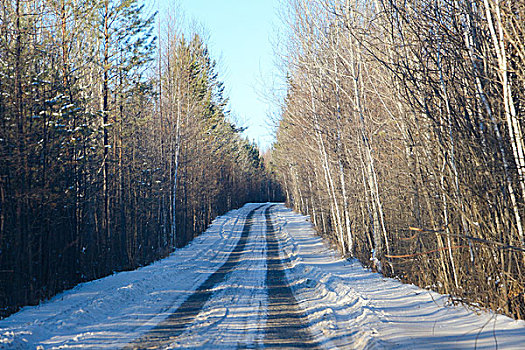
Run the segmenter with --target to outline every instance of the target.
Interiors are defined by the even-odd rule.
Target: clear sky
[[[230,109],[235,120],[242,126],[249,127],[245,133],[251,140],[255,140],[264,150],[272,143],[271,131],[268,125],[268,114],[272,108],[263,96],[268,86],[272,84],[274,71],[273,44],[277,27],[280,23],[277,6],[280,0],[155,0],[160,8],[159,18],[163,17],[163,9],[180,7],[187,23],[194,20],[205,28],[205,33],[209,35],[209,46],[212,56],[219,61],[218,71],[226,86],[226,92],[230,99]]]

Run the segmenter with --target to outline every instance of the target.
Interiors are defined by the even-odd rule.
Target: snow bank
[[[299,215],[281,205],[273,208],[285,259],[288,255],[287,276],[302,307],[306,310],[314,333],[323,340],[323,344],[328,348],[371,349],[525,349],[525,322],[488,312],[474,312],[463,307],[450,305],[446,296],[373,273],[363,267],[358,261],[343,259],[336,255],[322,239],[316,235],[307,217]]]

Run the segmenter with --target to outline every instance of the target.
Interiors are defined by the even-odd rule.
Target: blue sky
[[[272,83],[275,70],[272,43],[275,39],[280,22],[277,7],[279,0],[156,0],[160,10],[159,18],[167,7],[175,8],[180,7],[184,15],[186,23],[194,20],[203,26],[205,33],[209,35],[209,45],[211,53],[219,63],[219,73],[226,86],[226,92],[230,99],[230,108],[235,120],[242,126],[248,126],[246,134],[251,140],[255,140],[263,149],[267,148],[272,142],[271,130],[268,126],[267,116],[274,108],[262,96]]]

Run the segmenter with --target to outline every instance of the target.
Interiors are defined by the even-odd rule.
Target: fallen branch
[[[410,258],[433,253],[441,251],[450,249],[469,248],[469,246],[463,245],[459,246],[457,246],[445,247],[429,251],[402,255],[385,255],[385,257],[390,258]]]

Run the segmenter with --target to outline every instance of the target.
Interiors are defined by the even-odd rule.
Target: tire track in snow
[[[280,247],[275,234],[275,230],[271,219],[270,212],[273,206],[269,206],[265,211],[267,231],[266,235],[267,251],[267,269],[266,282],[268,290],[268,316],[266,324],[266,333],[264,341],[265,347],[276,348],[303,348],[318,349],[320,347],[308,330],[309,324],[306,316],[298,304],[294,296],[284,271],[283,263],[279,255]]]
[[[225,280],[228,273],[235,269],[239,262],[240,256],[243,254],[252,223],[252,218],[256,210],[261,209],[262,205],[248,212],[243,228],[241,236],[235,247],[224,264],[218,270],[208,277],[184,303],[176,309],[173,313],[147,333],[127,346],[125,349],[156,349],[169,346],[174,339],[182,334],[200,312],[206,303],[212,296],[214,287]]]

